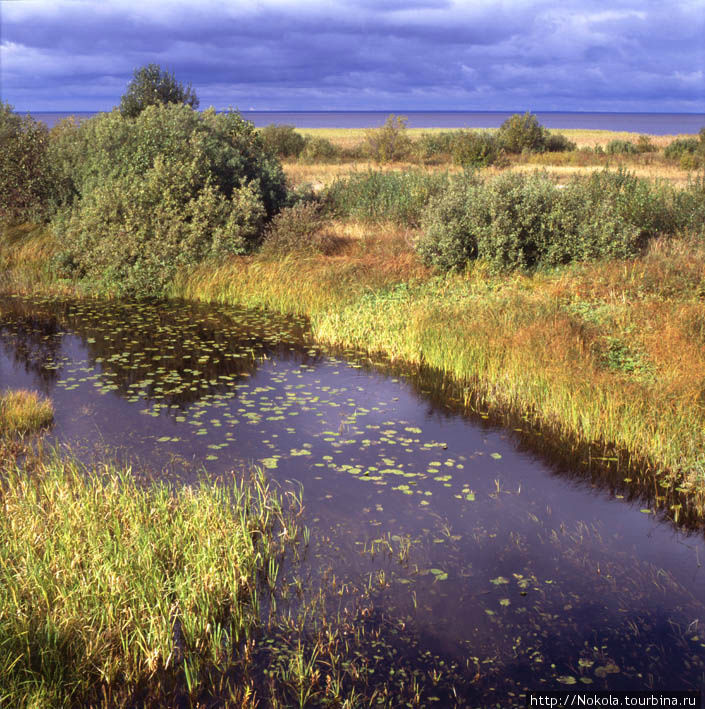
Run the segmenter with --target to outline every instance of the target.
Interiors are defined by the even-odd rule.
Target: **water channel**
[[[51,299],[0,298],[0,388],[36,388],[51,397],[57,415],[46,439],[88,462],[107,459],[128,462],[137,475],[160,475],[188,485],[203,475],[241,474],[258,464],[283,485],[303,486],[305,521],[313,538],[307,573],[315,577],[325,567],[327,583],[376,588],[376,601],[389,615],[412,620],[420,650],[431,652],[467,673],[478,705],[491,699],[523,707],[522,693],[527,689],[704,689],[705,685],[705,549],[702,532],[680,529],[623,484],[582,473],[579,464],[558,464],[522,443],[522,432],[493,425],[487,418],[464,416],[443,400],[431,377],[396,369],[358,353],[329,352],[313,343],[304,321],[251,310],[187,304],[73,302]]]

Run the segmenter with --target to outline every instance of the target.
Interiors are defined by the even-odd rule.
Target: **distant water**
[[[291,111],[242,111],[242,115],[259,127],[272,123],[290,124],[300,128],[367,128],[381,125],[390,113],[407,116],[409,128],[493,128],[499,126],[515,112],[503,111]],[[595,129],[664,135],[697,133],[705,124],[705,114],[679,113],[608,113],[586,112],[538,112],[534,112],[542,125],[554,129]],[[50,127],[70,115],[86,118],[96,114],[92,112],[36,112],[33,117],[44,122]]]

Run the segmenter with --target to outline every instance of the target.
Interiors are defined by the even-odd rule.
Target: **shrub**
[[[149,105],[164,105],[172,103],[190,106],[195,109],[199,107],[199,100],[189,84],[185,89],[181,83],[177,82],[173,74],[163,71],[157,64],[151,64],[135,70],[133,79],[128,86],[125,94],[121,97],[120,112],[124,118],[135,118]]]
[[[340,148],[327,139],[320,137],[311,137],[306,140],[304,148],[300,155],[300,159],[306,163],[321,162],[333,162],[339,160],[341,156],[341,152]]]
[[[97,116],[81,124],[74,134],[69,130],[58,154],[73,171],[71,186],[75,193],[73,204],[59,212],[52,225],[63,247],[56,261],[64,275],[79,277],[123,295],[154,296],[162,294],[177,268],[215,257],[246,252],[259,242],[266,220],[279,210],[286,198],[284,178],[279,162],[266,151],[253,125],[232,112],[217,114],[212,109],[200,114],[185,106],[171,104],[148,107],[134,119],[124,120],[117,111]]]
[[[569,140],[565,135],[558,133],[547,133],[544,147],[547,152],[565,152],[578,150],[575,142]]]
[[[363,173],[355,173],[346,178],[338,179],[328,188],[324,197],[329,210],[338,216],[354,218],[370,222],[389,220],[401,225],[414,227],[420,224],[423,213],[432,197],[441,193],[447,188],[448,178],[446,174],[429,174],[417,171],[394,172],[370,171]]]
[[[452,143],[452,152],[453,162],[464,167],[484,167],[494,164],[499,158],[501,153],[497,140],[493,134],[487,131],[462,131],[455,134]]]
[[[412,143],[407,133],[407,117],[390,115],[382,127],[375,129],[369,129],[365,131],[365,145],[368,155],[373,159],[379,162],[401,161],[409,158],[412,150]]]
[[[481,195],[481,185],[471,173],[467,173],[461,178],[453,179],[447,190],[432,199],[423,220],[423,233],[414,246],[418,254],[427,265],[434,265],[443,270],[458,270],[477,257],[478,249],[475,224],[482,219],[483,207],[476,198]]]
[[[650,153],[658,151],[656,147],[652,142],[650,137],[646,135],[640,135],[637,140],[636,146],[638,153]]]
[[[639,152],[638,148],[634,143],[624,140],[616,139],[609,142],[606,147],[606,152],[611,155],[622,154],[635,154]]]
[[[540,152],[545,149],[546,137],[546,129],[538,121],[535,115],[528,113],[522,114],[514,114],[501,125],[497,133],[497,140],[500,146],[509,153],[520,153],[525,150],[532,152]]]
[[[668,159],[679,161],[684,155],[693,155],[698,151],[700,140],[693,138],[686,138],[684,139],[674,139],[664,150],[664,156]]]
[[[335,238],[322,230],[324,223],[321,206],[314,202],[300,202],[294,206],[285,208],[275,216],[266,229],[262,247],[262,252],[280,255],[294,252],[305,253],[332,253],[337,245]]]
[[[48,131],[45,125],[32,119],[29,115],[22,117],[14,113],[13,108],[10,104],[0,103],[0,216],[14,221],[41,221],[49,216],[52,190],[52,178],[50,166],[47,156]]]
[[[705,236],[705,173],[694,179],[690,179],[686,187],[676,192],[674,212],[675,227],[701,237]]]
[[[290,157],[298,157],[304,149],[306,142],[305,138],[295,130],[295,126],[283,124],[270,124],[259,130],[264,146],[275,155],[281,158]]]
[[[431,203],[423,223],[424,234],[417,243],[417,249],[424,262],[446,269],[461,269],[473,258],[480,258],[491,264],[494,270],[501,271],[559,264],[593,258],[623,258],[636,255],[648,240],[661,232],[672,232],[676,225],[672,207],[672,195],[666,187],[651,186],[648,182],[623,172],[593,173],[588,179],[577,178],[560,190],[544,175],[503,174],[484,183],[464,177],[454,181],[450,188]]]
[[[415,142],[413,148],[418,159],[424,162],[431,161],[437,161],[444,158],[449,159],[452,153],[454,139],[456,135],[456,131],[441,131],[443,132],[423,133]]]

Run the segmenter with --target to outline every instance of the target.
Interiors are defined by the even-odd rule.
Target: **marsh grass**
[[[384,353],[392,359],[428,366],[466,387],[468,405],[518,413],[556,436],[572,437],[601,450],[625,450],[632,466],[691,493],[700,515],[705,514],[705,388],[705,304],[705,250],[699,241],[672,238],[654,241],[642,257],[582,263],[528,274],[492,274],[484,262],[478,262],[462,273],[437,276],[419,266],[408,250],[412,236],[390,226],[385,240],[383,226],[359,228],[377,234],[376,240],[357,238],[345,256],[300,259],[233,261],[214,271],[196,271],[177,285],[174,294],[197,299],[260,305],[310,316],[315,337],[326,343]]]
[[[227,485],[203,482],[199,487],[171,489],[164,484],[137,485],[129,471],[108,466],[89,471],[73,461],[51,454],[24,470],[5,462],[1,495],[3,510],[0,520],[0,695],[3,705],[21,707],[83,706],[86,702],[112,706],[111,698],[147,695],[171,705],[174,695],[194,696],[231,662],[234,655],[260,625],[258,599],[261,578],[297,536],[294,513],[302,501],[294,495],[290,501],[272,489],[259,471],[248,481],[228,480]]]
[[[54,410],[51,401],[36,392],[25,390],[11,390],[0,393],[0,435],[13,436],[18,434],[33,433],[50,424],[54,417]]]

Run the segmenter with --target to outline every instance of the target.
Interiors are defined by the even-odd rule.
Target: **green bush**
[[[496,163],[502,154],[495,135],[487,131],[459,131],[454,136],[451,147],[453,162],[464,167],[485,167]]]
[[[705,237],[705,172],[694,179],[690,179],[686,187],[676,192],[674,215],[675,224],[678,229],[689,232],[695,236]]]
[[[667,159],[680,160],[682,156],[687,154],[692,155],[697,152],[700,144],[700,140],[693,138],[686,138],[684,139],[674,139],[664,150],[664,155]]]
[[[449,177],[445,174],[429,174],[417,171],[387,172],[370,170],[364,173],[355,173],[346,178],[337,179],[327,190],[324,197],[328,209],[338,217],[352,217],[363,221],[374,222],[388,220],[404,226],[414,227],[419,225],[424,211],[432,198],[446,190]]]
[[[622,154],[637,154],[639,151],[636,145],[629,141],[616,139],[609,142],[606,147],[606,153],[613,155]]]
[[[304,149],[306,142],[305,137],[295,131],[295,126],[284,124],[270,124],[259,130],[265,147],[275,155],[281,158],[294,157],[298,157]]]
[[[535,152],[542,152],[545,148],[547,131],[538,121],[535,115],[528,112],[524,114],[514,114],[501,125],[497,133],[497,140],[501,148],[510,153],[520,153],[524,151]]]
[[[304,162],[309,163],[322,162],[320,163],[330,162],[334,162],[340,159],[342,154],[340,148],[327,139],[320,137],[311,137],[306,140],[304,148],[299,157]]]
[[[407,133],[407,117],[390,115],[382,127],[375,129],[369,129],[365,131],[365,146],[367,154],[373,159],[379,162],[389,162],[407,160],[412,152],[412,143]]]
[[[186,87],[177,82],[173,74],[162,70],[157,64],[150,64],[134,71],[134,76],[120,102],[120,112],[124,118],[136,118],[147,106],[154,105],[178,104],[197,109],[199,105],[199,101],[190,84]]]
[[[503,174],[484,183],[465,177],[455,180],[449,189],[434,200],[427,211],[423,224],[423,235],[417,243],[417,250],[425,263],[445,269],[461,269],[473,258],[483,259],[499,271],[554,265],[594,258],[623,258],[636,255],[648,240],[661,232],[672,232],[676,226],[673,211],[673,194],[668,188],[656,186],[623,172],[593,173],[589,178],[576,178],[563,189],[559,189],[544,175]]]
[[[32,119],[29,115],[22,117],[14,113],[13,108],[10,104],[0,103],[0,217],[14,221],[41,221],[48,217],[51,210],[52,180],[51,168],[47,155],[48,131],[45,125]]]
[[[121,295],[156,296],[163,293],[178,267],[193,265],[207,258],[247,252],[260,241],[265,223],[286,202],[285,177],[277,160],[266,151],[253,125],[233,112],[217,114],[211,108],[202,114],[179,104],[149,106],[134,119],[123,119],[119,112],[98,115],[75,128],[67,127],[56,144],[55,159],[64,165],[64,179],[74,193],[73,202],[58,213],[51,224],[62,246],[56,262],[63,275],[82,278],[88,283],[113,290]]]
[[[466,266],[469,261],[477,258],[478,250],[476,224],[484,218],[484,206],[476,199],[482,195],[482,186],[472,173],[466,173],[460,178],[454,178],[442,195],[437,195],[431,201],[422,222],[423,226],[423,234],[415,245],[417,253],[427,265],[434,265],[443,270],[459,270]]]
[[[413,150],[418,160],[425,162],[439,161],[445,159],[450,159],[453,148],[453,142],[457,131],[440,131],[442,132],[424,133],[414,142]]]
[[[637,140],[636,146],[638,153],[652,153],[657,151],[656,146],[652,142],[650,137],[646,135],[640,135]]]
[[[547,152],[568,152],[577,150],[577,144],[569,140],[565,135],[558,133],[553,133],[547,132],[544,147]]]

